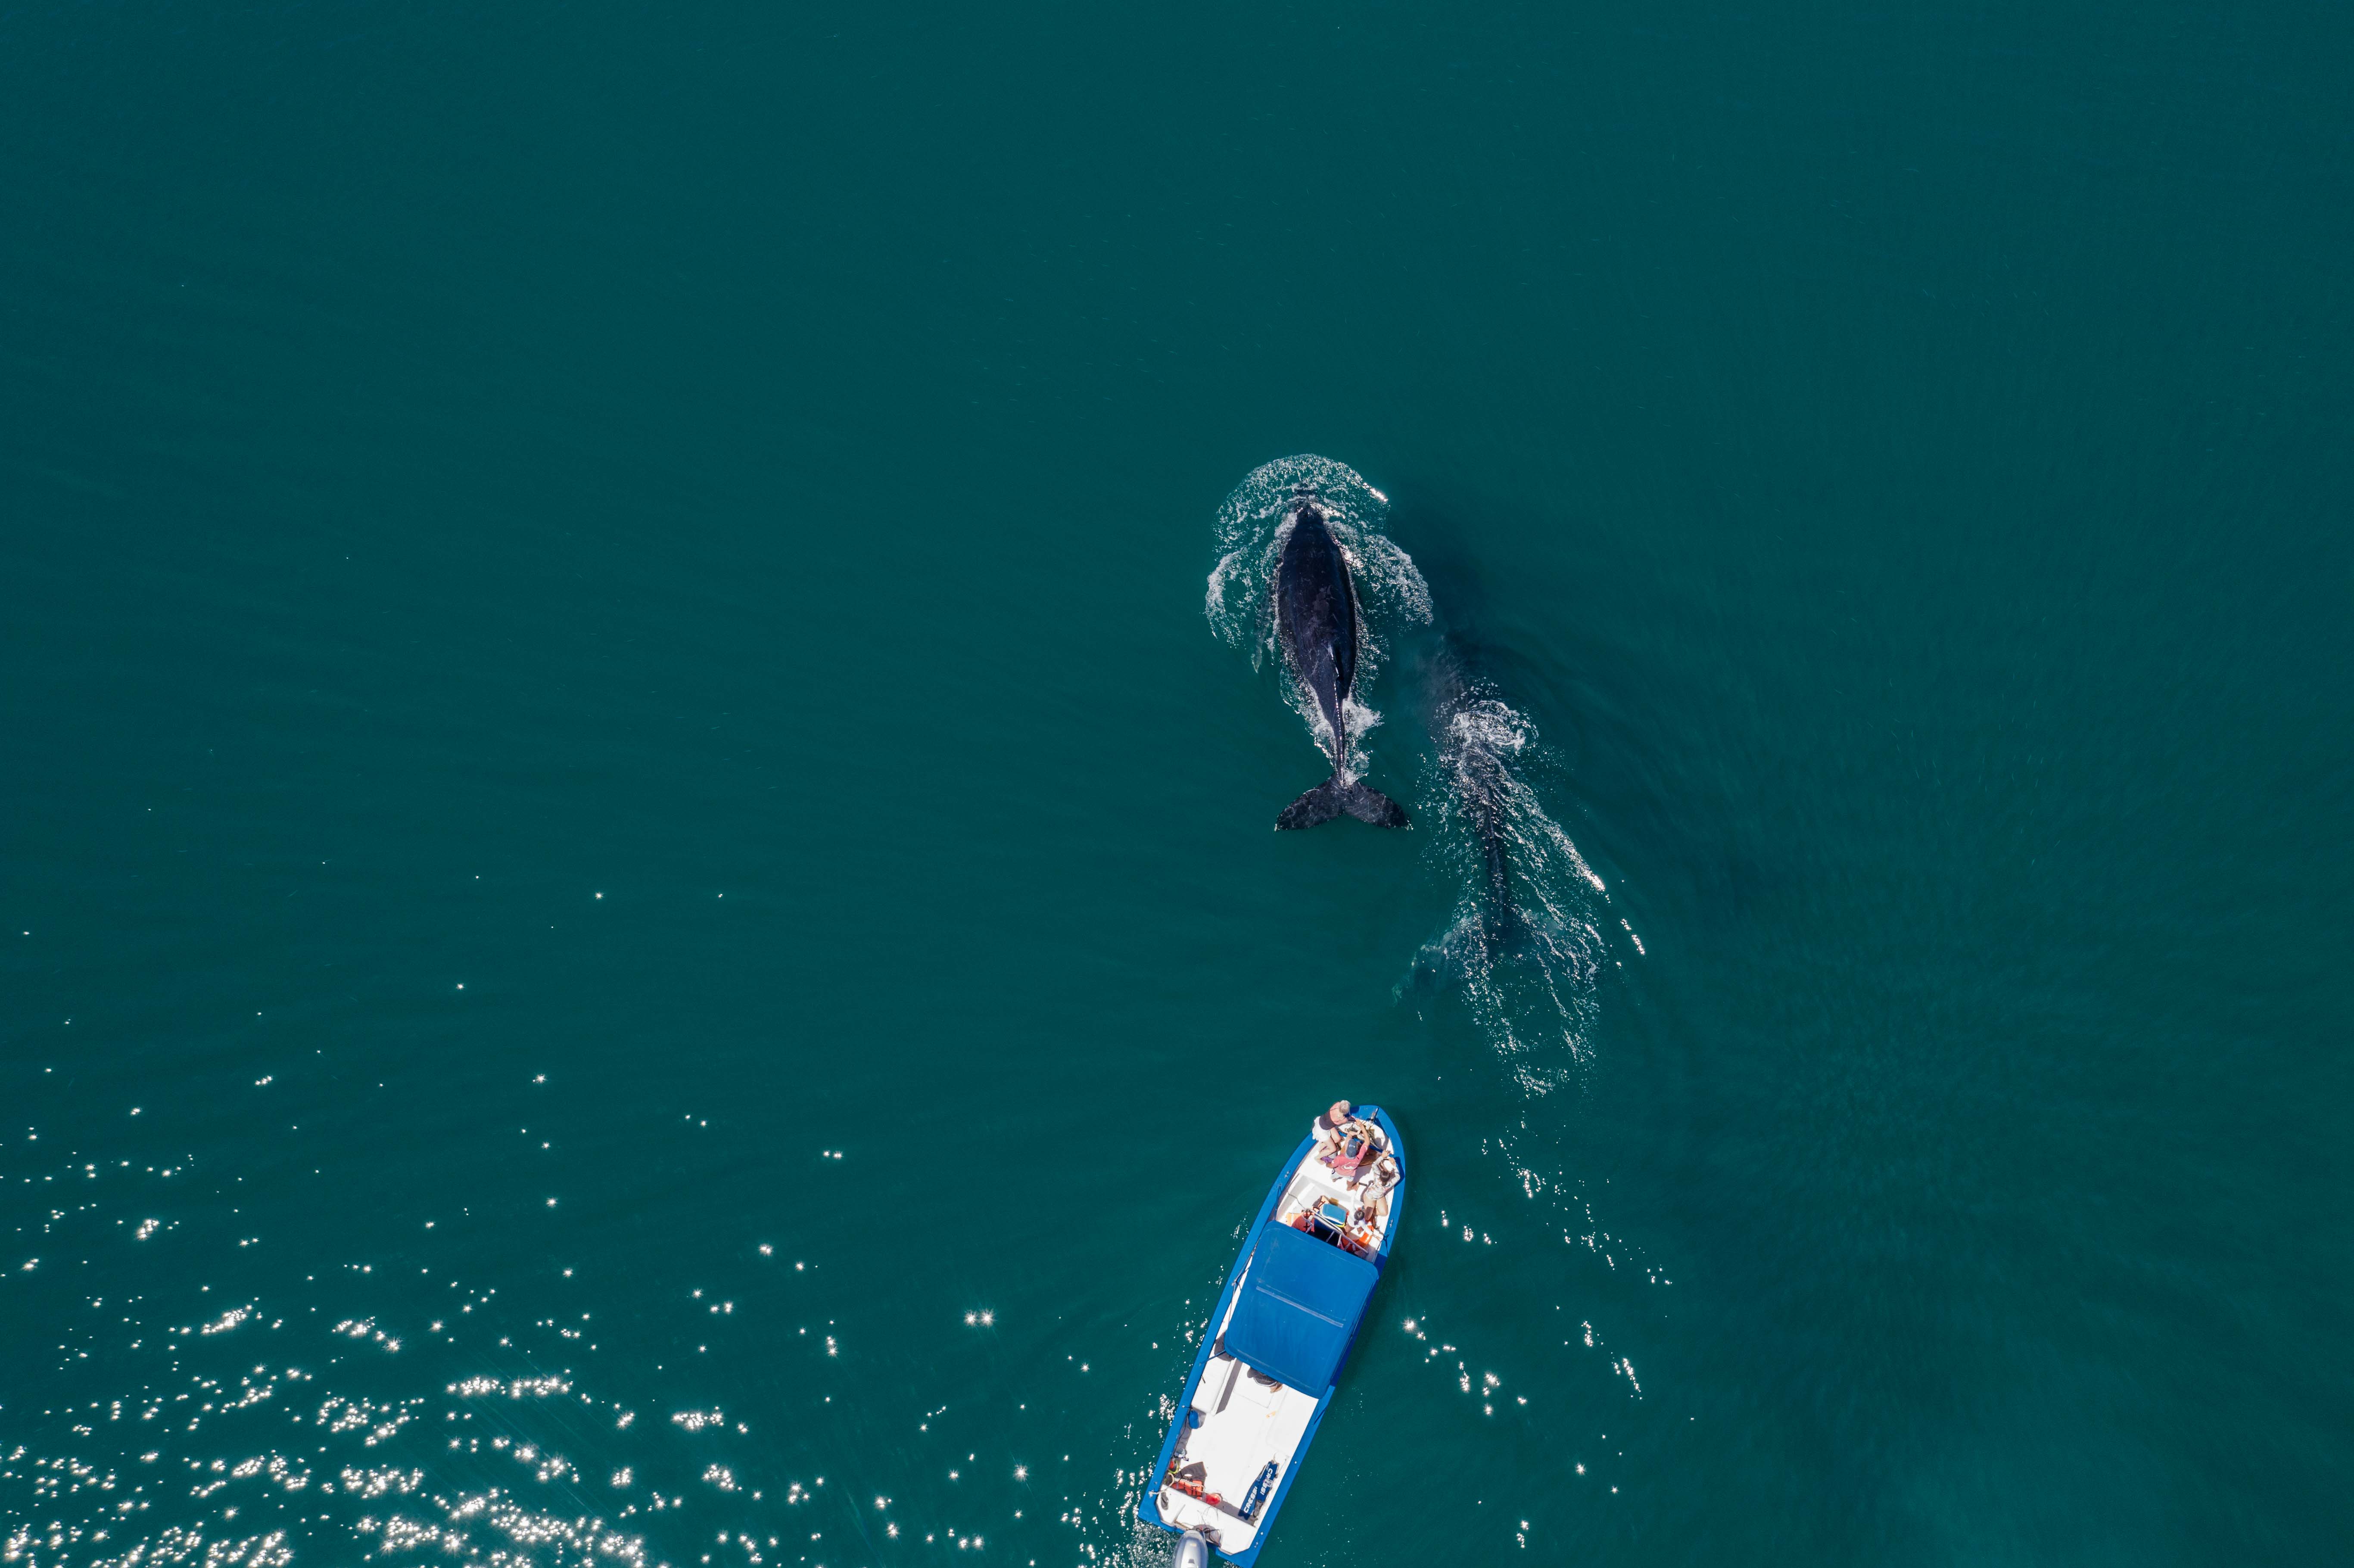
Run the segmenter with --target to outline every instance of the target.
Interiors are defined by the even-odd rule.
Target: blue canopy
[[[1224,1339],[1225,1353],[1293,1388],[1320,1399],[1331,1385],[1379,1274],[1372,1263],[1283,1224],[1267,1225],[1253,1255]]]

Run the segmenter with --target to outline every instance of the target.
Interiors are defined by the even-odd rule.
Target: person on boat
[[[1375,1124],[1355,1116],[1349,1101],[1339,1100],[1315,1121],[1315,1135],[1327,1142],[1319,1158],[1338,1178],[1354,1186],[1361,1168],[1371,1164],[1384,1150],[1382,1138]]]
[[[1380,1149],[1383,1140],[1376,1124],[1355,1115],[1351,1102],[1340,1099],[1313,1123],[1313,1133],[1330,1152],[1343,1149],[1352,1137],[1362,1139],[1368,1149]]]
[[[1399,1173],[1394,1161],[1384,1153],[1371,1172],[1371,1190],[1363,1193],[1361,1202],[1353,1217],[1361,1224],[1372,1223],[1377,1216],[1379,1205],[1399,1181]]]

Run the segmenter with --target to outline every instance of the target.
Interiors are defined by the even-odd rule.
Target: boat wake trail
[[[1301,500],[1310,496],[1345,559],[1355,599],[1358,628],[1353,691],[1341,696],[1346,749],[1341,770],[1352,780],[1368,771],[1363,738],[1382,718],[1360,699],[1399,631],[1430,621],[1429,589],[1410,557],[1381,531],[1388,500],[1347,466],[1318,456],[1302,455],[1272,461],[1252,471],[1224,502],[1217,517],[1218,560],[1208,579],[1204,610],[1214,632],[1232,647],[1249,652],[1255,668],[1283,654],[1270,586]],[[1304,680],[1286,681],[1288,697],[1321,750],[1334,752],[1332,726]]]
[[[1461,890],[1447,927],[1423,947],[1395,991],[1402,1001],[1458,986],[1469,1009],[1524,1091],[1542,1095],[1563,1084],[1589,1057],[1595,983],[1607,950],[1595,908],[1606,891],[1564,830],[1547,812],[1532,780],[1551,767],[1532,723],[1470,671],[1458,650],[1442,641],[1423,669],[1423,705],[1433,748],[1423,770],[1422,811],[1437,830],[1429,854]]]

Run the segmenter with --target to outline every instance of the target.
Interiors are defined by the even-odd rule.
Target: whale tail
[[[1279,831],[1312,828],[1345,813],[1374,826],[1387,828],[1407,828],[1412,824],[1405,811],[1393,800],[1361,782],[1345,779],[1337,771],[1322,784],[1301,795],[1279,815],[1275,827]]]

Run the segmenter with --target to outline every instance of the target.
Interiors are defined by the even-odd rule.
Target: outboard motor
[[[1208,1542],[1198,1531],[1188,1530],[1179,1538],[1173,1552],[1171,1568],[1211,1568],[1212,1557]]]

